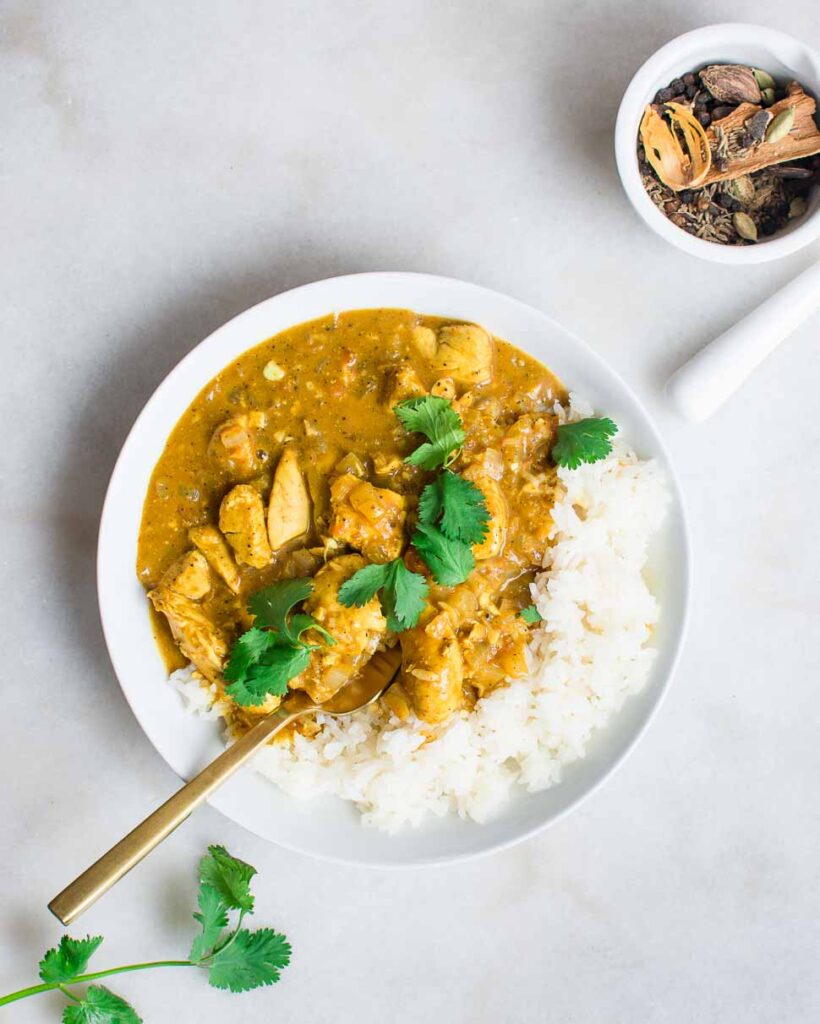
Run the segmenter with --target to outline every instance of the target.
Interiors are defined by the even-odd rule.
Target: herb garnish
[[[593,463],[603,459],[610,454],[612,447],[610,438],[618,432],[618,426],[609,418],[587,418],[578,421],[561,425],[557,429],[557,439],[552,448],[552,457],[559,466],[570,469],[576,469],[583,463]]]
[[[197,967],[208,971],[209,985],[237,993],[272,984],[279,980],[281,970],[290,962],[291,948],[285,936],[269,928],[252,931],[242,928],[243,917],[254,912],[254,903],[249,884],[257,869],[230,855],[222,846],[210,846],[199,867],[198,911],[192,915],[201,927],[187,960],[168,960],[127,965],[85,974],[90,959],[102,942],[102,935],[78,939],[63,935],[58,946],[46,953],[39,965],[39,975],[43,983],[0,997],[0,1007],[43,992],[58,989],[72,1002],[63,1009],[62,1024],[141,1024],[141,1020],[131,1005],[102,985],[91,985],[82,996],[71,990],[73,986],[120,973],[163,967]],[[235,924],[229,928],[229,916],[232,911],[238,912]]]
[[[422,523],[434,525],[441,516],[441,531],[450,539],[459,540],[471,545],[481,543],[487,535],[490,517],[482,491],[472,482],[449,470],[445,470],[430,484],[425,487],[419,500],[419,516]]]
[[[408,431],[424,434],[429,439],[404,460],[408,463],[429,471],[441,466],[448,467],[458,456],[466,436],[458,413],[454,410],[450,401],[439,396],[428,395],[407,400],[394,407],[394,413]]]
[[[334,639],[312,616],[302,613],[290,615],[291,610],[313,592],[313,582],[308,578],[281,580],[255,593],[249,600],[248,611],[255,616],[254,626],[236,639],[223,675],[228,682],[225,692],[240,706],[255,706],[263,703],[269,695],[281,696],[287,692],[289,682],[308,667],[311,652],[322,645],[306,643],[301,637],[308,629],[320,635],[328,646],[334,645]]]
[[[429,587],[423,576],[408,569],[400,557],[389,563],[368,565],[357,572],[340,587],[338,597],[340,603],[347,607],[361,607],[369,602],[381,590],[381,604],[390,630],[397,632],[414,627],[424,607]]]
[[[528,624],[536,624],[542,622],[543,618],[535,605],[533,604],[522,609],[519,614],[522,619]]]

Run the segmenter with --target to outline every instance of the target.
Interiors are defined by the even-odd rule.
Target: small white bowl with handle
[[[658,50],[637,72],[626,91],[620,106],[615,129],[615,148],[618,170],[626,193],[636,211],[655,232],[682,251],[701,258],[725,264],[747,265],[770,261],[797,251],[820,236],[820,188],[815,187],[811,193],[808,211],[774,235],[753,245],[728,245],[706,241],[691,235],[668,219],[649,197],[642,183],[637,156],[637,141],[640,122],[647,104],[651,102],[658,89],[665,87],[675,78],[714,63],[744,64],[765,69],[781,82],[797,81],[816,98],[820,97],[820,55],[804,43],[784,33],[762,26],[726,23],[707,26],[681,35]]]

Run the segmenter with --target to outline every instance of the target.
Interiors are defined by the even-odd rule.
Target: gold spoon
[[[271,738],[298,718],[319,712],[336,717],[346,716],[371,704],[387,690],[397,675],[401,660],[400,647],[376,653],[359,675],[324,704],[315,704],[302,692],[293,692],[281,706],[260,721],[69,885],[48,904],[49,909],[63,924],[68,925],[87,909],[183,822],[200,804]]]

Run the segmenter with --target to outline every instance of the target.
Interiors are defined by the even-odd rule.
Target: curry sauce
[[[377,648],[401,642],[404,662],[403,682],[390,697],[392,712],[436,721],[525,670],[526,628],[517,612],[529,603],[528,586],[547,549],[557,477],[547,455],[556,424],[554,405],[566,397],[560,381],[541,363],[479,327],[394,309],[350,311],[296,326],[246,351],[203,388],[176,425],[155,468],[145,501],[137,554],[137,575],[151,597],[156,636],[169,670],[191,661],[205,678],[218,684],[233,640],[252,624],[246,601],[251,594],[279,579],[310,576],[316,581],[311,610],[340,641],[328,665],[318,663],[292,684],[306,689],[315,700],[331,696]],[[415,572],[427,569],[406,541],[421,491],[432,475],[403,461],[419,441],[402,427],[393,410],[400,401],[430,393],[449,399],[461,418],[467,437],[455,468],[483,492],[491,517],[486,539],[473,549],[477,565],[466,582],[450,589],[431,582],[428,603],[417,627],[395,636],[386,629],[378,608],[346,609],[337,602],[338,586],[362,565],[402,557]],[[236,716],[248,720],[248,708]]]

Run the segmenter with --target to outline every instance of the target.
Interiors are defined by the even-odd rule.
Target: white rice
[[[643,577],[650,538],[661,523],[669,500],[665,482],[655,463],[641,461],[618,436],[609,458],[573,471],[558,469],[566,492],[553,509],[553,543],[533,587],[533,597],[544,623],[534,630],[529,650],[531,677],[515,681],[479,701],[472,713],[464,712],[435,728],[413,719],[402,722],[382,710],[367,710],[343,720],[317,716],[323,730],[311,740],[297,734],[292,745],[269,745],[254,758],[256,769],[294,797],[307,798],[330,793],[356,804],[365,823],[391,832],[420,822],[430,813],[441,816],[451,812],[485,823],[499,812],[515,784],[536,792],[560,782],[562,766],[583,757],[591,737],[647,680],[654,654],[650,643],[659,608]],[[215,686],[206,686],[189,666],[170,677],[191,710],[208,718],[225,717]],[[573,395],[569,412],[558,411],[569,420],[591,415],[591,410]]]

